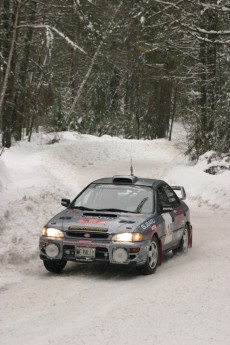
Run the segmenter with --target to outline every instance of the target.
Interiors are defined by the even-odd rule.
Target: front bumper
[[[108,262],[112,264],[121,264],[128,265],[132,264],[141,265],[146,262],[148,253],[149,241],[135,242],[115,242],[109,241],[79,240],[49,238],[41,236],[39,245],[40,251],[40,258],[43,260],[64,260],[78,262],[90,262],[95,261]],[[76,254],[76,249],[80,247],[87,248],[95,248],[95,257],[83,257],[79,258]],[[57,256],[53,258],[49,257],[46,252],[46,248],[50,243],[56,244],[59,250],[59,252]],[[127,259],[123,262],[118,262],[114,253],[117,248],[123,248],[127,253]]]

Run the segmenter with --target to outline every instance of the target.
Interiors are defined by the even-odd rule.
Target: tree
[[[230,10],[227,0],[209,0],[199,1],[171,0],[167,1],[129,0],[91,0],[51,0],[42,4],[38,1],[28,0],[5,0],[0,4],[1,14],[0,58],[3,64],[0,70],[1,89],[0,104],[0,124],[3,135],[3,144],[9,147],[11,143],[11,136],[20,141],[25,134],[30,139],[33,131],[41,126],[49,131],[56,130],[76,129],[81,132],[100,135],[105,134],[122,135],[128,138],[145,138],[149,139],[171,137],[173,120],[182,117],[188,129],[189,153],[194,159],[208,149],[228,150],[230,138],[229,127],[229,30],[228,26]]]
[[[5,39],[2,43],[3,47],[3,52],[2,56],[5,63],[8,54],[7,62],[3,66],[3,70],[5,70],[3,81],[3,86],[1,91],[0,100],[0,118],[2,115],[2,129],[3,127],[2,145],[5,147],[11,147],[11,138],[12,126],[11,128],[12,116],[11,106],[13,99],[12,101],[14,82],[14,76],[15,66],[16,62],[14,58],[15,46],[17,31],[17,27],[19,20],[20,10],[22,5],[22,1],[17,1],[13,7],[13,16],[11,16],[11,1],[3,0],[3,27],[5,30]]]

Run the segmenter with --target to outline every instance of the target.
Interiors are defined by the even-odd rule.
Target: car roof
[[[96,180],[91,183],[98,184],[120,184],[127,185],[146,186],[155,188],[159,185],[167,182],[160,180],[156,179],[144,178],[140,178],[136,176],[128,175],[116,175],[112,177],[107,177]]]

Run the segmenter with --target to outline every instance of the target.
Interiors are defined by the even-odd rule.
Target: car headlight
[[[112,241],[117,242],[137,242],[142,241],[143,237],[144,236],[140,233],[119,233],[121,234],[117,234],[112,237]]]
[[[64,236],[63,232],[59,230],[54,228],[51,228],[47,227],[49,228],[44,227],[42,230],[42,235],[45,236],[50,237],[63,238]]]

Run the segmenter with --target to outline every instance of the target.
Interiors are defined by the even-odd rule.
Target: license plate
[[[95,258],[95,254],[96,250],[95,248],[83,247],[76,247],[75,249],[76,257],[78,258],[82,258],[91,259]]]

